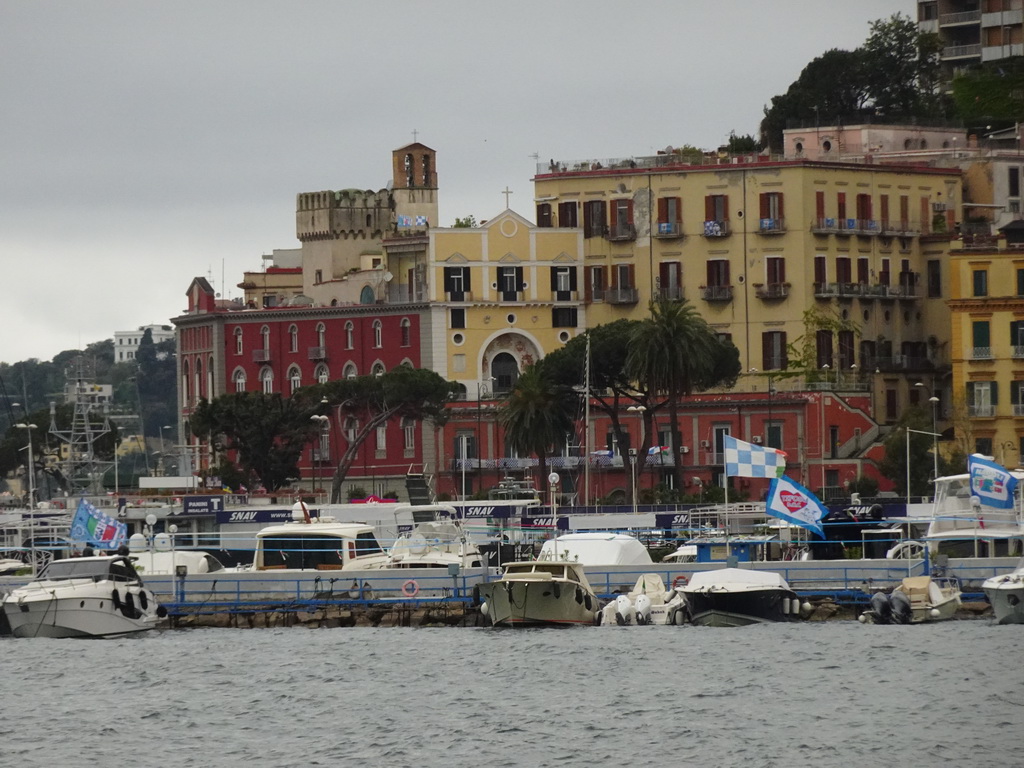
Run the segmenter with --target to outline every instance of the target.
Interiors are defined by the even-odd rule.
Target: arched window
[[[288,376],[289,380],[289,393],[294,394],[301,386],[301,372],[298,366],[292,366],[289,370]]]
[[[382,339],[382,322],[378,320],[373,321],[373,326],[374,343],[373,341],[374,348],[380,348],[383,346]]]
[[[325,326],[323,323],[319,323],[316,327],[317,342],[317,346],[322,348],[326,346],[325,333]]]
[[[213,369],[214,371],[214,360],[211,355],[208,360],[206,375],[206,391],[208,399],[213,400],[216,395],[214,388]]]
[[[182,402],[188,405],[191,401],[190,374],[190,367],[187,360],[182,362],[181,384],[182,390]]]
[[[401,424],[403,435],[403,447],[406,452],[410,452],[415,450],[415,421],[409,417],[403,417]]]
[[[298,330],[295,324],[290,325],[288,330],[289,336],[289,350],[292,354],[298,352]]]
[[[351,443],[355,440],[358,432],[359,426],[358,419],[354,416],[350,415],[346,417],[344,424],[344,435],[347,441]]]
[[[430,186],[431,174],[431,159],[429,155],[424,155],[422,159],[422,180],[423,186],[428,187]]]
[[[411,346],[411,321],[407,318],[402,318],[400,326],[401,332],[401,346],[406,347]]]
[[[374,304],[376,299],[375,293],[372,287],[367,285],[363,287],[360,293],[360,304]]]
[[[343,378],[347,379],[351,379],[355,378],[358,374],[356,365],[352,361],[345,364],[343,371]]]
[[[491,366],[492,374],[495,380],[494,385],[494,389],[495,393],[508,393],[513,389],[518,378],[519,372],[518,365],[515,358],[511,354],[503,352],[495,356],[492,361]]]
[[[345,323],[345,337],[346,349],[354,349],[354,326],[353,322],[349,321]]]
[[[371,375],[379,377],[385,373],[385,367],[383,363],[378,361],[373,364],[371,371]]]
[[[323,384],[329,382],[329,370],[326,364],[321,363],[316,367],[314,375],[319,384]]]
[[[274,391],[274,379],[273,370],[268,367],[263,367],[260,372],[260,379],[262,387],[262,392],[265,394],[272,394]]]
[[[406,153],[404,160],[404,168],[406,176],[406,186],[410,188],[415,186],[415,180],[414,176],[415,172],[414,165],[414,159],[412,153]]]
[[[241,393],[246,391],[246,386],[247,380],[245,371],[241,368],[237,368],[233,375],[234,392]]]
[[[268,352],[270,347],[270,330],[268,326],[264,325],[261,329],[260,334],[261,334],[262,348],[264,352]]]
[[[243,333],[241,327],[236,327],[234,331],[235,345],[235,355],[243,355]]]
[[[194,395],[197,403],[203,396],[202,386],[203,382],[203,373],[202,362],[200,359],[196,359],[195,363],[194,380]]]

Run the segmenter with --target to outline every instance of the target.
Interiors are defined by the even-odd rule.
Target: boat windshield
[[[344,550],[351,545],[352,555],[357,556],[382,553],[382,551],[372,532],[359,533],[355,539],[330,535],[317,535],[309,533],[269,535],[261,538],[262,560],[264,568],[311,569],[340,568],[344,563]]]
[[[38,578],[52,581],[76,579],[88,579],[96,581],[109,578],[116,581],[132,581],[138,578],[137,573],[122,561],[95,560],[83,559],[65,559],[51,562]]]

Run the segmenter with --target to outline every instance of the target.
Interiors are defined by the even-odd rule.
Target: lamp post
[[[477,473],[481,492],[484,484],[484,476],[482,464],[482,398],[486,395],[490,397],[493,393],[493,383],[497,380],[493,377],[488,377],[486,380],[477,382],[477,426],[476,433],[477,455]],[[487,381],[487,386],[483,383]]]
[[[15,428],[26,430],[27,438],[28,464],[28,495],[30,543],[32,566],[32,576],[36,575],[37,564],[36,559],[36,545],[34,533],[35,524],[34,519],[34,496],[35,492],[34,481],[34,460],[31,431],[38,427],[31,423],[16,423]]]
[[[646,430],[645,417],[646,407],[642,405],[635,405],[627,407],[627,412],[634,413],[639,417],[640,423],[640,448],[642,449],[646,441]],[[634,514],[637,510],[637,484],[646,466],[646,459],[640,467],[639,478],[634,471],[633,482],[633,500]],[[630,451],[631,463],[635,466],[637,462],[638,452]]]
[[[932,414],[933,456],[933,480],[937,480],[938,476],[937,424],[937,410],[939,402],[939,398],[922,382],[916,382],[914,387],[920,387],[929,393],[929,401],[931,405]]]
[[[160,426],[160,441],[163,457],[166,457],[166,453],[165,430],[173,429],[173,427],[169,425]],[[161,461],[162,475],[166,474],[165,470],[164,460],[162,457]]]
[[[317,437],[317,447],[312,453],[311,457],[313,464],[314,495],[316,492],[316,487],[319,482],[318,464],[322,464],[323,441],[323,437],[325,433],[329,436],[329,431],[330,417],[325,415],[315,414],[310,417],[311,421],[316,422],[319,426]]]

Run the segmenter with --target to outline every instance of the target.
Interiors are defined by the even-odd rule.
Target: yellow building
[[[803,370],[823,383],[853,380],[875,392],[880,421],[896,421],[905,406],[929,398],[917,382],[940,391],[949,365],[948,234],[961,219],[960,171],[926,166],[780,160],[759,156],[682,156],[668,152],[654,157],[562,163],[553,160],[537,168],[535,195],[538,228],[577,234],[582,264],[580,291],[590,325],[646,316],[648,301],[659,296],[688,299],[719,333],[730,338],[739,349],[743,370],[793,372],[792,352],[809,338],[813,353]]]
[[[953,372],[953,425],[962,450],[993,456],[998,462],[1011,467],[1019,466],[1024,445],[1024,251],[1019,247],[1007,249],[1005,239],[991,246],[953,251],[951,289]]]

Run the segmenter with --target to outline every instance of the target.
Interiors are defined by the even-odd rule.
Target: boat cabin
[[[320,517],[307,522],[296,522],[270,526],[258,532],[253,563],[254,570],[341,570],[347,567],[354,569],[373,566],[386,558],[371,526],[357,523],[337,523],[331,518]]]
[[[141,581],[138,573],[127,558],[122,556],[99,556],[97,557],[80,557],[51,561],[38,576],[37,581],[64,581],[76,579],[84,579],[95,582],[106,580],[120,582],[137,582]]]

